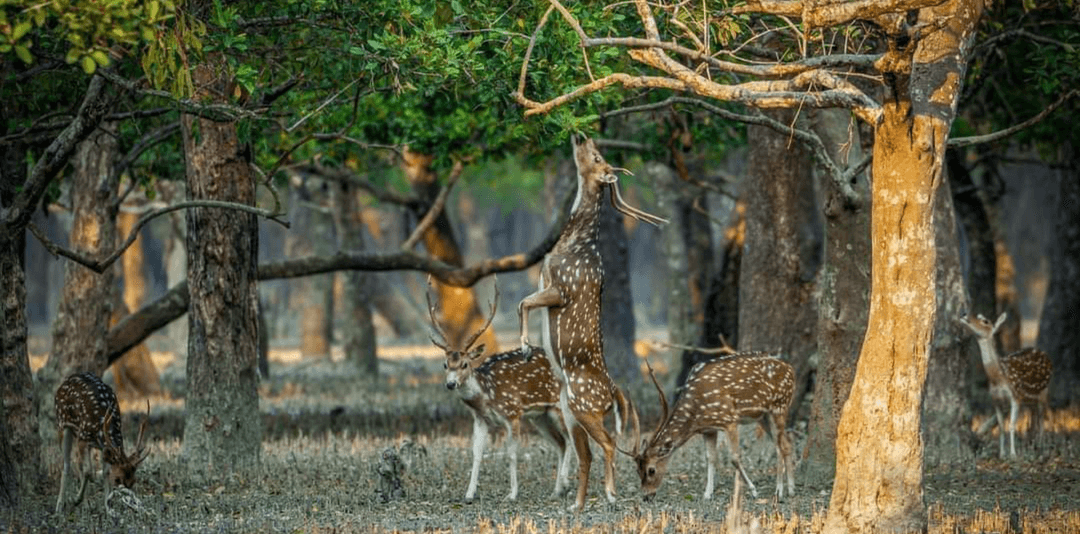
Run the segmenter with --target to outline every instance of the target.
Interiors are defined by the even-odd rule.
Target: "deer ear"
[[[482,343],[478,345],[470,351],[470,359],[474,359],[479,357],[483,355],[485,350],[485,344]]]
[[[996,331],[1006,319],[1007,317],[1007,312],[1002,312],[1000,316],[997,319],[994,324],[993,330],[996,332]]]

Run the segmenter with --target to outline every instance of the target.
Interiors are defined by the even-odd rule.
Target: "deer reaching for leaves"
[[[483,332],[488,328],[495,314],[498,291],[497,283],[490,314],[484,325],[467,339],[461,347],[452,348],[446,343],[447,337],[439,323],[428,293],[427,298],[430,317],[434,328],[443,341],[432,336],[432,342],[445,352],[446,387],[457,392],[474,416],[472,443],[473,463],[465,500],[471,503],[475,496],[483,453],[491,433],[498,425],[507,428],[507,445],[510,463],[510,492],[505,499],[516,500],[518,492],[517,463],[517,445],[519,441],[523,416],[531,416],[531,422],[547,436],[559,449],[561,456],[553,497],[559,498],[565,494],[571,452],[558,406],[560,383],[553,374],[546,358],[528,358],[519,350],[496,354],[484,359],[484,345],[472,346]]]
[[[608,373],[604,357],[600,320],[601,296],[604,275],[597,243],[602,191],[610,188],[612,205],[621,213],[655,225],[666,221],[625,204],[619,192],[615,171],[629,172],[611,166],[604,160],[591,139],[575,135],[572,140],[578,180],[578,186],[569,221],[553,248],[543,260],[540,272],[539,290],[523,299],[519,305],[522,351],[531,355],[528,328],[528,312],[542,307],[542,341],[544,349],[563,385],[560,396],[560,406],[572,436],[579,461],[578,490],[574,508],[580,510],[584,506],[592,457],[589,445],[590,437],[602,447],[605,457],[605,491],[609,503],[615,500],[614,463],[615,441],[604,426],[605,415],[614,409],[617,434],[629,420],[637,430],[637,414],[626,395],[614,384]]]
[[[111,487],[122,486],[132,490],[135,482],[135,473],[138,466],[147,456],[148,452],[144,451],[143,436],[149,417],[149,401],[147,405],[147,415],[140,426],[134,453],[129,456],[124,451],[120,412],[115,394],[112,389],[92,373],[86,372],[72,375],[65,379],[56,392],[55,401],[62,445],[63,465],[60,488],[55,513],[60,514],[63,510],[65,488],[71,471],[71,453],[73,444],[77,440],[83,461],[90,453],[87,446],[100,449],[102,458],[102,472],[106,502]],[[83,479],[75,503],[81,502],[90,473],[80,464]]]
[[[1015,458],[1015,431],[1021,405],[1036,405],[1037,411],[1032,417],[1040,435],[1048,401],[1048,387],[1052,372],[1052,363],[1044,352],[1034,348],[1026,348],[1003,357],[999,356],[995,344],[994,335],[1006,318],[1006,313],[1002,313],[993,325],[982,314],[973,319],[965,315],[958,320],[975,334],[981,352],[983,365],[989,381],[991,398],[995,408],[995,417],[999,427],[999,455],[1005,457],[1004,435],[1005,430],[1002,412],[1005,406],[1009,406],[1009,455]]]
[[[641,449],[627,453],[635,458],[645,501],[651,500],[660,486],[671,455],[694,435],[701,434],[705,440],[707,460],[707,477],[703,499],[710,499],[713,492],[718,431],[723,431],[729,444],[732,462],[736,470],[735,495],[739,490],[740,475],[747,484],[753,496],[757,497],[756,489],[743,468],[740,460],[738,424],[756,421],[773,438],[777,451],[776,497],[781,500],[785,495],[785,480],[787,484],[787,495],[794,494],[794,466],[792,446],[785,429],[786,419],[794,394],[794,371],[788,363],[762,352],[743,352],[702,362],[693,367],[688,376],[684,390],[670,413],[665,395],[650,367],[650,376],[659,393],[663,414],[660,424],[650,439],[643,440]]]

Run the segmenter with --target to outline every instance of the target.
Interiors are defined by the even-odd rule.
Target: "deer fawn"
[[[497,286],[489,317],[483,327],[468,338],[460,349],[451,348],[444,341],[448,339],[440,325],[428,294],[428,307],[432,323],[443,342],[432,336],[432,342],[445,352],[446,387],[457,392],[474,417],[472,441],[473,463],[465,501],[471,503],[475,496],[483,453],[493,428],[500,425],[507,428],[507,444],[510,461],[510,492],[505,499],[516,500],[518,492],[517,463],[517,449],[523,416],[535,416],[531,420],[559,449],[561,456],[553,497],[560,497],[565,493],[571,452],[558,407],[560,385],[545,358],[528,358],[519,350],[496,354],[484,359],[484,345],[472,346],[482,333],[490,325],[495,313],[498,291]]]
[[[612,381],[606,369],[600,323],[601,293],[604,274],[597,246],[600,202],[604,187],[610,188],[612,205],[622,213],[655,225],[667,221],[627,205],[619,193],[615,171],[629,172],[611,166],[604,160],[591,139],[575,135],[572,142],[578,180],[578,186],[569,221],[555,245],[544,259],[541,267],[539,290],[523,299],[519,305],[522,351],[531,354],[528,338],[528,312],[535,308],[542,308],[542,336],[545,353],[563,384],[560,396],[560,406],[567,425],[571,432],[579,461],[578,488],[574,509],[580,510],[584,505],[592,457],[588,438],[595,440],[603,449],[605,457],[605,490],[609,503],[615,500],[614,466],[615,442],[604,426],[604,416],[614,409],[616,432],[620,434],[627,421],[632,421],[637,432],[637,414],[628,398]]]
[[[792,446],[785,430],[786,419],[794,394],[794,371],[788,363],[762,352],[743,352],[728,356],[721,356],[695,365],[690,372],[684,389],[670,412],[664,393],[650,367],[650,376],[658,391],[663,411],[662,419],[653,435],[642,442],[642,450],[629,452],[635,459],[645,501],[651,500],[661,483],[672,453],[696,434],[701,434],[705,440],[707,460],[707,479],[703,499],[710,499],[714,488],[717,431],[725,432],[731,453],[731,460],[736,470],[735,493],[739,491],[741,476],[748,486],[753,496],[757,498],[757,491],[740,463],[738,424],[756,421],[773,438],[777,451],[776,497],[782,499],[785,494],[785,474],[787,485],[786,495],[794,494],[794,467]]]
[[[1029,347],[1000,358],[995,346],[994,335],[1006,318],[1006,313],[1002,313],[994,324],[981,315],[973,319],[966,315],[958,319],[975,334],[981,352],[982,362],[988,378],[996,419],[999,426],[999,455],[1005,457],[1004,435],[1005,431],[1002,409],[1009,405],[1009,449],[1011,457],[1015,457],[1015,430],[1021,405],[1035,405],[1037,409],[1033,419],[1040,435],[1048,401],[1048,386],[1052,371],[1052,364],[1045,352]]]
[[[72,375],[65,379],[56,392],[55,402],[62,443],[63,465],[60,488],[56,506],[56,514],[62,513],[66,485],[71,469],[71,449],[76,439],[84,460],[89,454],[87,446],[100,449],[102,457],[102,474],[106,499],[111,487],[122,486],[130,489],[134,486],[136,469],[149,453],[144,451],[143,436],[149,417],[149,401],[147,405],[147,416],[140,426],[134,454],[128,456],[124,452],[120,413],[116,397],[112,389],[92,373],[86,372]],[[83,479],[75,503],[81,502],[90,473],[80,465]]]

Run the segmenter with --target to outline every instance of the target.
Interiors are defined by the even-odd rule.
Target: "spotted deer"
[[[71,450],[77,440],[83,464],[90,451],[86,447],[100,449],[102,458],[102,473],[106,500],[112,487],[122,486],[131,490],[134,486],[136,469],[149,453],[144,450],[143,437],[149,417],[149,401],[147,405],[147,415],[140,426],[134,453],[129,456],[124,451],[120,413],[116,396],[112,389],[92,373],[86,372],[71,375],[62,382],[55,395],[55,403],[61,440],[63,463],[60,488],[55,513],[60,514],[63,510],[65,488],[71,471]],[[81,464],[82,480],[75,504],[81,502],[90,473]]]
[[[1004,435],[1006,430],[1002,413],[1005,406],[1009,406],[1009,452],[1011,457],[1016,457],[1015,433],[1019,412],[1022,405],[1034,405],[1036,409],[1033,419],[1040,435],[1048,401],[1048,386],[1052,372],[1052,364],[1049,358],[1043,351],[1033,348],[1028,348],[1000,357],[995,346],[994,335],[1006,318],[1006,313],[1002,313],[993,324],[980,314],[973,319],[966,315],[958,320],[975,334],[981,353],[982,361],[990,386],[990,394],[996,415],[988,423],[996,421],[999,427],[999,455],[1005,457]]]
[[[553,248],[543,260],[540,272],[539,290],[520,301],[518,312],[520,321],[522,351],[530,355],[528,313],[535,308],[542,308],[542,342],[545,353],[563,384],[560,396],[560,407],[572,436],[579,461],[578,488],[574,509],[579,510],[584,506],[592,457],[589,445],[590,437],[602,447],[605,458],[605,492],[609,503],[615,500],[614,463],[616,442],[603,425],[607,412],[614,411],[616,433],[621,433],[627,423],[632,422],[637,433],[637,414],[628,398],[613,382],[606,368],[600,322],[602,288],[604,275],[597,245],[600,208],[603,189],[610,188],[612,206],[621,213],[655,225],[667,221],[627,205],[619,193],[615,171],[630,172],[613,167],[604,160],[591,139],[575,135],[572,140],[578,186],[569,221]]]
[[[427,297],[429,314],[434,328],[440,339],[432,336],[432,342],[445,352],[446,387],[456,392],[472,413],[474,420],[472,440],[473,463],[465,500],[471,504],[476,494],[480,467],[485,447],[493,430],[501,425],[507,429],[507,446],[509,455],[510,491],[505,500],[516,500],[518,493],[517,460],[517,445],[520,439],[522,417],[528,416],[535,426],[557,446],[561,455],[553,497],[562,497],[566,490],[571,451],[558,407],[561,383],[556,379],[546,358],[528,358],[519,350],[507,351],[484,358],[484,345],[472,346],[491,323],[495,313],[498,291],[497,284],[489,316],[483,327],[467,338],[460,348],[451,348],[445,340],[449,339],[441,327],[429,293]]]
[[[794,370],[789,364],[764,352],[742,352],[718,357],[695,365],[690,372],[683,390],[670,412],[665,395],[650,367],[650,375],[660,397],[663,415],[655,432],[629,453],[635,458],[644,499],[651,501],[661,483],[672,454],[692,437],[701,433],[706,445],[707,467],[704,499],[711,499],[714,483],[718,432],[723,431],[728,442],[732,463],[735,468],[735,494],[740,490],[740,475],[756,498],[757,490],[742,466],[740,459],[738,425],[756,421],[773,438],[777,453],[776,497],[780,499],[794,494],[794,463],[792,446],[785,429],[788,412],[794,396]]]

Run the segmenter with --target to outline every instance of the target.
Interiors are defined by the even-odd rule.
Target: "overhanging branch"
[[[947,146],[951,148],[955,148],[987,143],[999,140],[1012,135],[1022,130],[1034,125],[1043,120],[1068,100],[1076,96],[1080,93],[1077,89],[1073,89],[1062,96],[1056,101],[1039,113],[1025,121],[1005,129],[983,135],[952,138],[948,140]]]

